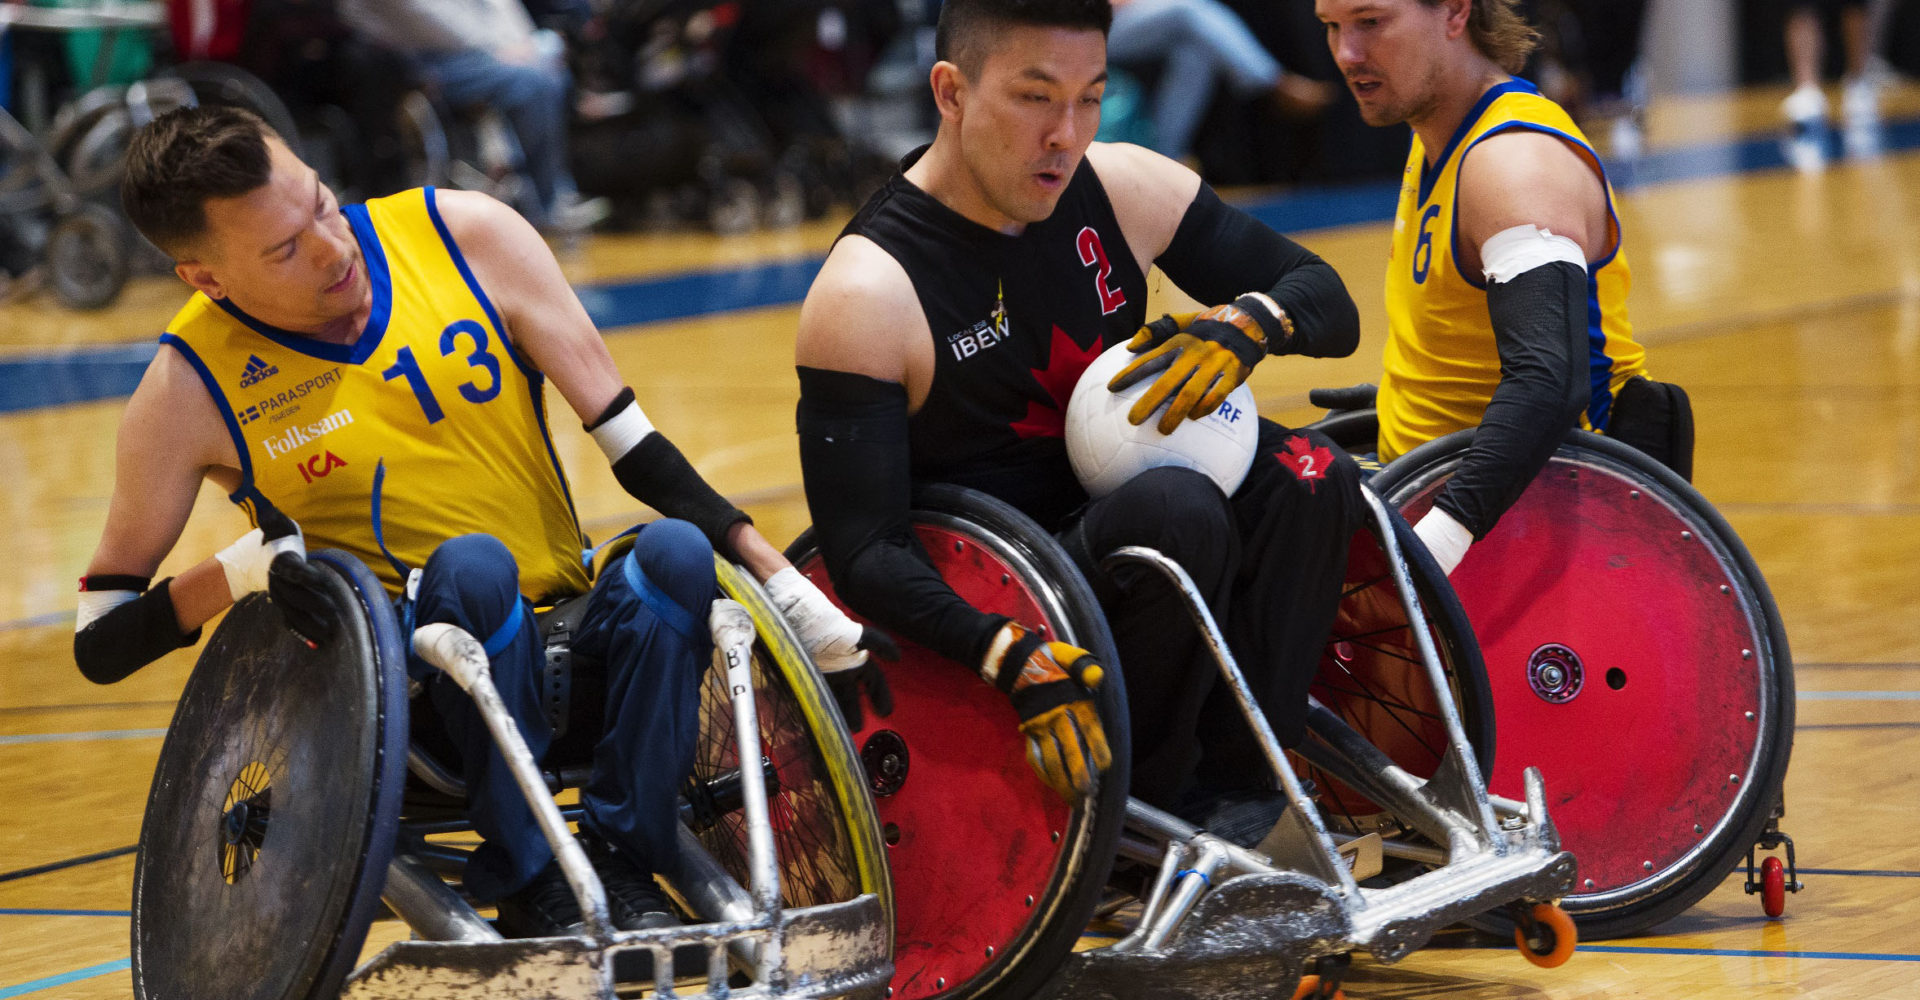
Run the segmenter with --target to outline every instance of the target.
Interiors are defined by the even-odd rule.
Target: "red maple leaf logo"
[[[1087,349],[1080,348],[1058,325],[1053,325],[1046,368],[1030,370],[1036,381],[1051,399],[1051,405],[1029,400],[1026,416],[1010,427],[1022,439],[1041,437],[1064,438],[1064,418],[1069,399],[1081,375],[1104,350],[1103,342],[1098,340]]]
[[[1302,435],[1293,435],[1286,440],[1286,452],[1274,452],[1274,457],[1300,480],[1309,484],[1310,488],[1317,490],[1316,480],[1325,478],[1327,470],[1335,459],[1329,448],[1314,446],[1310,439]]]

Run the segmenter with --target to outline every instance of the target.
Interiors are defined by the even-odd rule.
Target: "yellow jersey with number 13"
[[[407,568],[421,567],[441,541],[477,531],[498,537],[517,560],[523,594],[535,601],[584,592],[590,583],[582,563],[583,539],[546,425],[543,376],[504,337],[498,313],[468,266],[440,216],[432,187],[341,208],[362,251],[374,305],[363,333],[351,346],[327,343],[270,326],[225,301],[197,293],[173,319],[161,341],[188,358],[220,408],[239,455],[243,483],[230,497],[254,516],[253,500],[262,494],[301,525],[309,549],[333,546],[358,556],[397,594]]]
[[[1478,424],[1500,378],[1500,364],[1487,307],[1485,277],[1462,271],[1456,213],[1459,166],[1476,145],[1487,137],[1517,128],[1553,134],[1577,150],[1600,176],[1607,198],[1610,252],[1588,266],[1587,367],[1592,399],[1581,420],[1581,428],[1605,431],[1615,393],[1631,376],[1644,374],[1644,352],[1632,338],[1626,305],[1631,278],[1610,187],[1599,159],[1569,116],[1525,81],[1515,79],[1487,91],[1430,168],[1419,136],[1414,137],[1401,188],[1386,282],[1388,336],[1378,400],[1380,460],[1389,461],[1430,440]]]

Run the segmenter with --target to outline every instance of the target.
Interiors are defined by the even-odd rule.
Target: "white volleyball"
[[[1173,434],[1163,435],[1157,429],[1159,410],[1139,427],[1129,423],[1126,415],[1133,404],[1155,381],[1151,376],[1120,392],[1110,392],[1106,387],[1111,378],[1135,357],[1122,343],[1105,351],[1081,376],[1071,396],[1065,420],[1065,440],[1072,467],[1081,484],[1093,498],[1107,495],[1131,478],[1149,469],[1168,466],[1191,468],[1209,476],[1227,493],[1231,495],[1248,475],[1257,445],[1258,422],[1252,394],[1246,384],[1236,388],[1218,410],[1200,419],[1183,421]]]

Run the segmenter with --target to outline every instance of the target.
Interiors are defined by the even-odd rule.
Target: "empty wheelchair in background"
[[[1522,801],[1489,799],[1480,778],[1479,752],[1494,742],[1473,636],[1439,573],[1398,516],[1372,498],[1367,527],[1356,536],[1339,623],[1327,642],[1299,760],[1319,773],[1312,797],[1267,726],[1210,616],[1180,567],[1150,549],[1122,549],[1107,562],[1151,565],[1186,593],[1195,620],[1264,749],[1288,807],[1260,844],[1244,849],[1125,794],[1129,766],[1123,674],[1092,591],[1054,539],[1017,510],[974,491],[935,485],[915,492],[913,519],[920,540],[950,585],[976,608],[1014,616],[1116,665],[1098,691],[1114,762],[1093,795],[1069,806],[1031,774],[1015,714],[1005,698],[967,668],[906,642],[900,663],[882,665],[894,692],[895,712],[855,733],[884,828],[896,891],[895,998],[1057,997],[1266,998],[1322,989],[1332,996],[1350,952],[1365,949],[1384,962],[1400,961],[1441,927],[1494,908],[1513,907],[1522,949],[1544,965],[1561,963],[1575,947],[1572,923],[1551,902],[1573,887],[1574,860],[1559,849],[1538,775],[1529,776]],[[1134,924],[1110,945],[1075,951],[1091,919],[1118,911]],[[796,567],[834,595],[809,534],[788,549]],[[1107,894],[1116,857],[1145,868],[1129,899]]]
[[[642,989],[658,996],[809,997],[879,995],[889,974],[890,893],[879,830],[850,745],[822,682],[782,620],[743,570],[718,560],[722,589],[735,602],[734,641],[723,638],[703,694],[697,767],[686,797],[679,869],[667,882],[700,924],[636,932],[612,931],[602,890],[550,795],[583,773],[537,769],[484,677],[485,657],[475,641],[449,626],[428,626],[412,637],[416,649],[472,691],[581,902],[589,932],[579,937],[505,941],[435,870],[456,867],[464,855],[443,837],[466,829],[457,818],[458,779],[409,742],[406,643],[378,579],[351,556],[329,550],[312,558],[331,571],[337,606],[351,609],[334,641],[314,652],[289,634],[264,594],[236,605],[210,640],[180,701],[158,764],[140,841],[133,898],[133,977],[138,997],[370,998],[430,996],[608,998]],[[359,966],[359,953],[383,901],[414,933]],[[426,790],[408,788],[409,765]]]
[[[1723,517],[1682,477],[1627,444],[1575,430],[1489,535],[1472,547],[1451,578],[1484,655],[1499,766],[1487,769],[1494,793],[1517,794],[1523,764],[1538,767],[1547,780],[1563,845],[1579,859],[1580,882],[1562,903],[1588,938],[1641,932],[1693,906],[1746,860],[1746,892],[1759,894],[1769,917],[1783,913],[1786,893],[1799,890],[1791,839],[1779,830],[1795,712],[1792,660],[1778,610],[1754,560]],[[1426,512],[1472,441],[1471,429],[1426,443],[1386,466],[1370,484],[1413,521]],[[1379,427],[1371,408],[1337,411],[1316,426],[1353,451],[1372,451]],[[1785,860],[1768,856],[1755,865],[1755,853],[1785,848]]]

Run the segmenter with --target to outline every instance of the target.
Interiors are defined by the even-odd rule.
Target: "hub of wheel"
[[[885,797],[897,793],[904,784],[910,769],[910,755],[904,738],[894,730],[879,730],[867,739],[861,751],[861,759],[873,794],[877,797]]]
[[[271,813],[271,775],[260,762],[250,762],[231,784],[224,803],[218,840],[223,880],[229,884],[236,884],[253,866],[266,839]]]
[[[1529,657],[1527,672],[1529,685],[1535,694],[1543,700],[1553,704],[1564,704],[1577,696],[1584,686],[1585,672],[1580,656],[1567,646],[1550,643],[1541,645]]]

